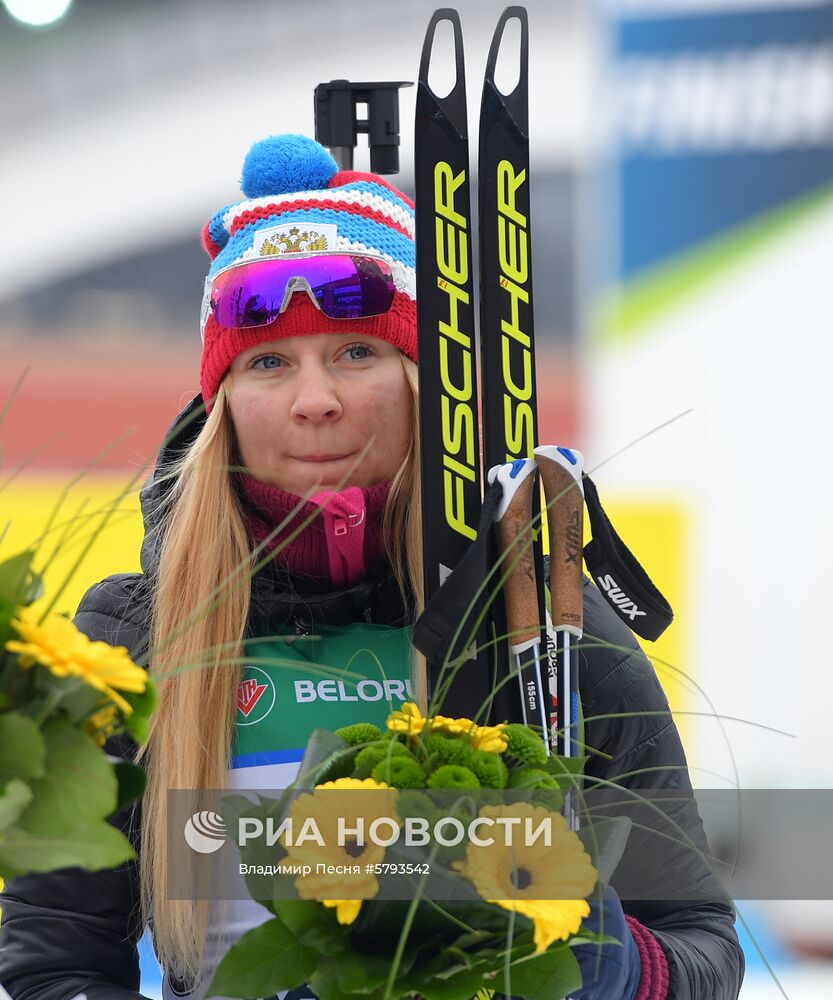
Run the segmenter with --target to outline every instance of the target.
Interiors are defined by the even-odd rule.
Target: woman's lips
[[[318,455],[295,456],[295,460],[307,462],[321,463],[326,462],[339,461],[349,457],[351,455],[329,454],[322,454]]]

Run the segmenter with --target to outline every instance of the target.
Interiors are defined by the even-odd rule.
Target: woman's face
[[[372,486],[392,478],[404,459],[409,445],[412,414],[412,397],[398,349],[386,341],[352,331],[344,334],[317,334],[285,338],[259,344],[234,358],[227,381],[230,410],[243,463],[256,479],[299,495],[325,489]]]

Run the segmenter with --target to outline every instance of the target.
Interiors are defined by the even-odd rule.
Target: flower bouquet
[[[388,715],[386,731],[364,722],[335,731],[314,730],[296,781],[280,800],[259,801],[260,817],[273,816],[281,832],[268,847],[241,847],[249,893],[272,913],[271,919],[247,933],[224,955],[206,995],[265,996],[306,983],[323,999],[422,997],[432,1000],[466,1000],[487,990],[530,999],[563,997],[582,985],[572,945],[613,940],[581,928],[600,874],[577,834],[571,831],[560,812],[562,793],[576,785],[583,761],[548,755],[539,734],[520,724],[479,726],[470,720],[434,715],[424,719],[413,702]],[[436,831],[444,825],[469,830],[469,837],[438,837],[420,850],[390,827]],[[549,839],[516,837],[510,844],[470,833],[500,825],[550,830]],[[251,800],[227,795],[220,806],[228,830],[241,815],[252,816]],[[293,893],[260,875],[295,874]],[[385,837],[371,836],[377,824],[384,824]]]
[[[145,771],[128,763],[112,763],[103,749],[105,740],[126,731],[137,743],[146,740],[149,718],[156,704],[155,690],[145,671],[130,660],[126,649],[88,640],[65,616],[53,613],[42,599],[42,581],[32,568],[33,552],[22,552],[0,564],[0,828],[0,876],[8,877],[72,866],[94,869],[114,867],[135,856],[128,838],[105,820],[119,809],[142,795]]]

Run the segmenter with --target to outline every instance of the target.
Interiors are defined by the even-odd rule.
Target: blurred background
[[[581,447],[613,522],[675,606],[676,621],[659,642],[645,644],[674,708],[699,787],[832,788],[833,764],[827,741],[833,689],[824,586],[833,546],[833,477],[830,460],[833,266],[833,2],[667,0],[663,3],[529,0],[533,243],[542,440]],[[415,80],[422,37],[435,4],[340,0],[148,0],[133,4],[91,0],[0,0],[0,201],[6,236],[0,254],[0,409],[11,399],[0,429],[0,558],[25,544],[63,545],[47,577],[55,588],[75,569],[63,603],[71,613],[87,586],[109,573],[138,569],[137,491],[169,423],[198,388],[198,314],[206,263],[198,232],[215,209],[237,198],[241,162],[252,141],[275,132],[313,133],[313,89],[322,80]],[[749,969],[742,998],[822,998],[833,994],[833,903],[805,901],[738,902]],[[485,55],[502,3],[459,1],[466,43],[472,153]],[[395,182],[412,192],[414,88],[401,91],[402,172]],[[143,942],[143,992],[158,993],[158,973]],[[58,500],[63,505],[47,538],[39,537]],[[367,150],[358,150],[356,167],[367,169]]]

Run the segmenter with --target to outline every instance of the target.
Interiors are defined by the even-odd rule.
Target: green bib
[[[410,681],[411,629],[361,623],[348,626],[319,627],[314,636],[293,636],[271,641],[251,640],[246,644],[244,666],[239,687],[232,766],[235,770],[301,761],[308,736],[317,726],[332,730],[363,720],[383,728],[388,714],[415,696]]]

